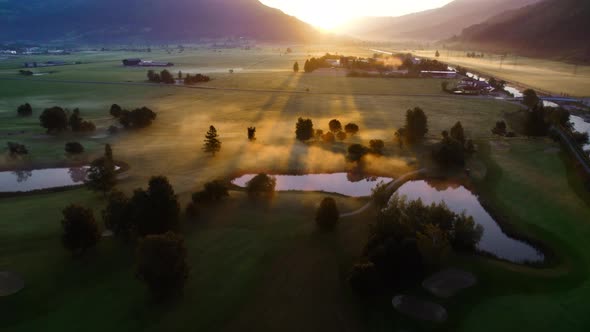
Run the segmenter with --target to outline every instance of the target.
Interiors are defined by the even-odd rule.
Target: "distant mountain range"
[[[0,41],[44,41],[55,40],[114,43],[119,42],[139,41],[154,42],[194,41],[200,38],[245,37],[271,41],[304,41],[315,38],[317,31],[309,25],[276,9],[265,6],[257,0],[23,0],[0,0]]]
[[[480,23],[505,11],[515,9],[538,2],[540,0],[455,0],[444,7],[397,17],[369,17],[358,19],[341,28],[340,32],[360,38],[372,40],[391,40],[402,41],[406,40],[435,41],[452,37],[461,33],[464,28]]]
[[[466,28],[460,36],[450,40],[452,45],[468,48],[486,49],[503,52],[514,52],[533,56],[552,57],[590,63],[590,0],[546,0],[541,2],[515,10],[505,12],[479,24]]]

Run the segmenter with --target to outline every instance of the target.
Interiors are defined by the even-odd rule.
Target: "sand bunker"
[[[443,271],[442,271],[435,274],[423,282],[423,287],[436,296],[443,298],[448,298],[453,296],[462,290],[474,286],[477,282],[476,277],[471,273],[455,269],[448,269]]]
[[[412,296],[401,295],[393,298],[392,304],[395,309],[401,313],[416,319],[424,321],[443,322],[447,319],[447,312],[445,308],[438,304],[428,301],[424,301]]]
[[[24,288],[24,280],[18,275],[12,272],[0,271],[0,297],[14,294],[18,292]]]

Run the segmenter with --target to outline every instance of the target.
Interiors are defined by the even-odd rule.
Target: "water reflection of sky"
[[[588,133],[590,136],[590,123],[585,121],[583,118],[577,116],[571,115],[570,117],[570,121],[573,125],[573,129],[578,132],[584,133]],[[590,149],[590,144],[586,144],[584,147],[584,150],[589,151]]]
[[[353,174],[341,173],[336,173],[332,174],[319,174],[297,175],[279,175],[275,176],[277,181],[276,186],[276,191],[321,191],[340,194],[353,197],[361,197],[371,195],[373,188],[381,182],[387,183],[393,180],[391,178],[377,177],[359,177]],[[245,187],[247,182],[251,180],[256,175],[250,174],[237,178],[231,182],[241,187]]]
[[[86,168],[57,168],[53,169],[47,169],[27,171],[14,171],[0,172],[0,192],[22,192],[59,187],[78,185],[82,183],[86,177]]]
[[[425,181],[412,181],[405,184],[397,191],[400,196],[406,196],[410,200],[415,200],[419,198],[426,204],[437,203],[444,201],[453,212],[458,213],[465,211],[467,215],[473,216],[476,222],[484,227],[484,233],[478,247],[483,251],[492,253],[499,257],[515,262],[532,261],[542,261],[545,257],[534,248],[523,242],[511,238],[504,234],[499,226],[487,212],[479,202],[476,196],[472,194],[469,190],[461,186],[454,188],[446,186],[438,189],[431,186]]]

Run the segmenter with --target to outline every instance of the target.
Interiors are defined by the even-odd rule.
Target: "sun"
[[[330,10],[323,10],[306,13],[303,13],[297,16],[304,21],[309,23],[323,30],[327,31],[331,31],[340,26],[346,23],[351,17],[340,13],[330,12]]]

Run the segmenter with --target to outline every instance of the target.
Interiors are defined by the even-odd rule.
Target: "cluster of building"
[[[143,60],[138,58],[132,58],[130,59],[126,59],[122,60],[124,66],[141,67],[169,67],[174,66],[174,64],[170,62],[160,62],[147,60]]]
[[[474,95],[487,94],[493,91],[494,89],[488,82],[483,80],[479,80],[467,77],[459,81],[453,91],[456,94]]]

